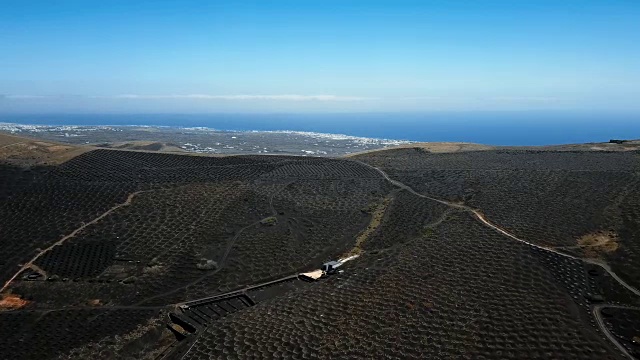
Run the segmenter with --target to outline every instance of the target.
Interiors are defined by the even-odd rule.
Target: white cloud
[[[288,94],[265,95],[251,94],[225,95],[197,94],[179,94],[159,95],[137,94],[99,95],[82,96],[80,95],[37,95],[5,94],[0,97],[9,100],[24,100],[80,98],[93,99],[151,100],[182,100],[243,101],[275,101],[298,102],[354,102],[372,100],[405,101],[438,102],[473,103],[483,102],[488,103],[551,103],[559,101],[559,98],[549,97],[509,96],[485,97],[454,97],[430,96],[389,97],[389,98],[355,96],[345,96],[324,94],[312,95]]]
[[[355,96],[321,95],[305,95],[293,94],[271,95],[220,95],[198,94],[193,94],[153,95],[129,94],[120,94],[122,95],[104,96],[90,96],[90,98],[125,99],[139,99],[143,100],[152,99],[183,99],[206,100],[227,100],[232,101],[255,100],[284,101],[358,101],[371,100],[376,98]]]

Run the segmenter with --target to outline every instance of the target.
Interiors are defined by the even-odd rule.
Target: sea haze
[[[614,138],[633,139],[640,138],[640,116],[636,114],[545,112],[440,112],[426,114],[404,113],[383,114],[363,113],[341,114],[32,114],[10,114],[0,115],[0,122],[27,124],[62,125],[130,125],[196,127],[205,127],[220,130],[243,131],[267,131],[282,130],[351,135],[361,137],[433,142],[437,141],[470,142],[494,145],[545,145],[609,141]]]

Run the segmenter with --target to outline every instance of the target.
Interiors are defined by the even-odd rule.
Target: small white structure
[[[301,276],[312,280],[316,280],[322,277],[324,273],[323,272],[323,271],[319,269],[314,271],[298,274]]]
[[[358,257],[360,255],[354,255],[346,258],[340,259],[336,261],[331,261],[324,263],[320,269],[305,273],[301,273],[298,275],[310,280],[317,280],[324,276],[333,274],[337,272],[337,269],[345,263]]]

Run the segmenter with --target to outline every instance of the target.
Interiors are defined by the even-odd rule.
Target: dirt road
[[[597,323],[606,337],[622,352],[631,359],[634,359],[634,356],[630,354],[624,346],[618,342],[618,339],[610,333],[605,324],[601,312],[602,308],[613,308],[631,310],[636,310],[640,311],[640,308],[636,307],[629,307],[614,305],[601,304],[593,306],[592,312]]]
[[[392,179],[382,170],[366,163],[355,160],[350,160],[368,167],[377,171],[388,181],[392,184],[405,190],[419,197],[427,199],[458,209],[468,212],[483,225],[492,229],[513,240],[518,241],[527,245],[565,257],[581,261],[601,267],[605,271],[617,282],[622,286],[637,296],[640,296],[640,291],[627,283],[614,272],[609,265],[600,260],[583,258],[564,253],[555,249],[538,245],[522,239],[518,237],[486,219],[486,217],[479,211],[463,204],[455,203],[440,199],[421,194],[402,182]],[[629,358],[634,360],[634,357],[610,334],[603,321],[600,313],[600,309],[608,307],[612,307],[630,309],[636,309],[640,310],[640,308],[636,308],[613,305],[601,304],[593,307],[593,314],[599,327],[609,340]]]
[[[46,277],[46,272],[35,265],[35,261],[45,254],[50,251],[56,246],[61,245],[68,240],[76,236],[76,235],[87,227],[96,223],[113,212],[122,207],[130,205],[136,195],[153,190],[147,190],[145,191],[137,191],[128,195],[128,196],[125,202],[118,204],[109,209],[97,217],[72,231],[70,234],[66,235],[48,247],[38,252],[39,253],[26,263],[22,265],[18,271],[6,282],[0,290],[0,293],[4,291],[19,274],[27,269],[31,269],[40,273]]]

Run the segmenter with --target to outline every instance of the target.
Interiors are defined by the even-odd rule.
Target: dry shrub
[[[7,310],[13,310],[21,308],[27,305],[29,301],[23,299],[18,295],[10,293],[6,293],[8,294],[3,294],[0,300],[0,311]]]
[[[583,251],[583,255],[588,258],[598,258],[602,254],[615,252],[619,246],[618,237],[616,233],[612,231],[602,231],[588,234],[578,239],[578,245]]]
[[[373,213],[369,224],[356,238],[355,246],[349,251],[342,255],[343,258],[355,255],[360,255],[362,252],[362,246],[371,235],[378,229],[382,222],[385,213],[391,201],[391,197],[387,197],[377,204],[371,204],[368,208],[373,209]]]

